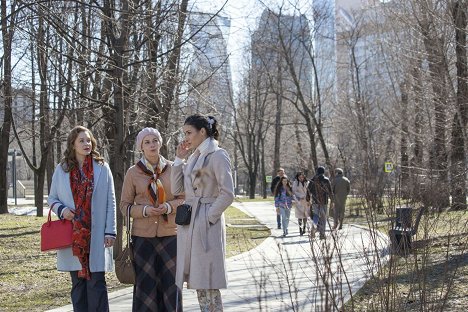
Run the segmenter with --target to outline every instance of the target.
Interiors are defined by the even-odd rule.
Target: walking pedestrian
[[[283,168],[279,168],[277,171],[277,175],[276,176],[272,181],[270,187],[272,195],[274,196],[275,190],[282,177],[288,177],[285,175],[285,171]],[[276,209],[275,208],[276,212],[277,225],[277,229],[281,229],[281,216],[280,211],[277,207]]]
[[[345,208],[347,197],[350,191],[350,182],[343,174],[343,170],[340,168],[335,168],[335,177],[333,185],[334,201],[334,229],[342,230],[345,211]]]
[[[185,120],[183,128],[185,139],[177,148],[176,155],[171,174],[171,186],[174,194],[185,194],[185,203],[192,207],[190,225],[178,225],[177,233],[177,263],[176,284],[181,290],[185,281],[188,288],[197,290],[198,301],[201,311],[223,311],[223,306],[220,289],[227,287],[227,280],[225,260],[226,240],[224,212],[234,200],[234,191],[230,159],[228,153],[218,146],[218,122],[214,117],[196,114],[190,116]]]
[[[306,198],[308,193],[307,187],[309,183],[302,172],[297,172],[295,179],[292,184],[292,190],[297,200],[295,206],[295,215],[298,220],[299,232],[301,236],[305,234],[306,230],[307,219],[307,215],[309,208],[309,203]]]
[[[275,190],[274,196],[275,200],[275,207],[280,211],[282,222],[283,233],[283,237],[286,237],[288,234],[288,228],[290,215],[292,204],[295,199],[294,193],[293,193],[291,184],[288,178],[283,176],[278,184]]]
[[[132,311],[182,311],[182,295],[180,289],[175,285],[177,245],[175,217],[176,207],[183,203],[183,196],[174,196],[171,192],[171,162],[165,159],[160,153],[160,149],[163,143],[162,136],[157,129],[148,127],[141,130],[138,134],[136,140],[136,149],[143,154],[136,164],[129,168],[124,178],[120,206],[122,214],[126,216],[128,210],[133,220],[132,229],[132,247],[136,277],[133,292]]]
[[[327,218],[328,208],[328,202],[329,198],[333,203],[333,193],[329,179],[325,175],[325,168],[321,166],[316,169],[316,174],[310,181],[308,187],[311,197],[313,214],[316,214],[318,217],[318,223],[317,225],[320,236],[320,239],[325,239],[325,230]]]
[[[105,272],[113,271],[112,250],[116,235],[116,207],[113,178],[109,166],[100,155],[97,150],[97,143],[91,131],[83,126],[75,126],[68,135],[66,148],[63,158],[54,171],[48,201],[49,206],[60,219],[71,220],[73,225],[72,240],[72,246],[68,248],[57,250],[57,270],[70,272],[72,286],[71,291],[71,299],[74,311],[82,312],[93,311],[109,311],[108,294],[105,276]]]

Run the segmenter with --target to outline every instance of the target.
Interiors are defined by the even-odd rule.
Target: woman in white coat
[[[90,130],[81,126],[77,126],[68,134],[67,145],[62,162],[57,166],[53,175],[48,202],[50,207],[59,218],[71,220],[73,224],[73,246],[57,251],[57,270],[70,272],[72,284],[71,297],[74,311],[109,311],[107,288],[105,278],[105,271],[113,271],[112,247],[116,236],[116,206],[113,179],[110,169],[96,150],[96,142]]]
[[[309,210],[309,202],[307,199],[307,189],[309,181],[305,177],[305,176],[302,172],[298,172],[296,175],[292,185],[292,190],[297,200],[296,202],[295,215],[298,220],[299,227],[299,231],[301,236],[305,234],[306,230],[307,219],[307,215]]]
[[[185,194],[185,203],[192,207],[191,221],[189,225],[178,225],[177,234],[177,261],[176,284],[181,290],[185,281],[188,288],[197,290],[198,299],[201,311],[223,311],[220,289],[227,287],[227,280],[225,262],[226,238],[224,212],[230,205],[234,198],[234,192],[230,161],[228,153],[218,146],[218,137],[217,122],[214,117],[195,114],[186,119],[183,128],[185,139],[177,148],[176,156],[171,173],[171,187],[174,195]]]

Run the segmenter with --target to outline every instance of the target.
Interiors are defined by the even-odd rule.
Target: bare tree
[[[468,118],[468,59],[466,46],[467,40],[467,11],[468,7],[466,1],[454,1],[451,6],[455,31],[456,57],[457,86],[456,101],[457,110],[453,117],[451,139],[451,165],[450,169],[452,180],[451,182],[452,188],[451,192],[452,196],[452,207],[457,210],[467,209],[466,177],[468,168],[467,164],[468,138],[467,130]]]
[[[8,192],[7,166],[8,162],[8,151],[10,144],[10,135],[12,120],[12,47],[12,43],[15,32],[16,22],[16,1],[11,2],[10,8],[7,8],[7,0],[1,0],[0,4],[1,14],[2,39],[3,49],[4,52],[2,58],[3,77],[1,83],[3,102],[3,119],[1,127],[0,146],[0,213],[8,213],[8,208],[7,204]]]

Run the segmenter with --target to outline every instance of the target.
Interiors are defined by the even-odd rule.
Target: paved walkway
[[[361,227],[346,224],[340,232],[327,232],[326,240],[312,239],[299,235],[297,221],[292,212],[288,237],[282,238],[282,230],[276,230],[276,216],[271,202],[249,202],[233,204],[250,215],[254,216],[272,230],[272,235],[256,248],[250,251],[228,259],[227,263],[229,288],[221,291],[226,311],[238,312],[247,311],[325,311],[325,304],[331,305],[330,310],[335,311],[350,298],[350,293],[355,293],[364,283],[379,262],[385,260],[387,252],[387,241],[385,236],[373,233]],[[109,293],[110,309],[113,312],[131,311],[132,287]],[[195,291],[184,289],[183,294],[184,311],[199,311]],[[71,305],[49,311],[73,311]]]

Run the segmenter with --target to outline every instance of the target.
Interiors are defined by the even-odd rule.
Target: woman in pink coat
[[[178,225],[177,232],[177,261],[176,284],[181,290],[185,281],[189,289],[196,289],[201,311],[223,311],[223,306],[219,289],[227,288],[227,280],[225,262],[226,238],[224,212],[230,205],[234,198],[233,180],[231,173],[231,165],[228,153],[218,146],[218,137],[217,122],[214,117],[195,114],[186,119],[183,128],[185,139],[177,148],[176,156],[171,173],[171,187],[174,195],[180,195],[185,193],[185,203],[192,207],[191,223],[187,225]]]

